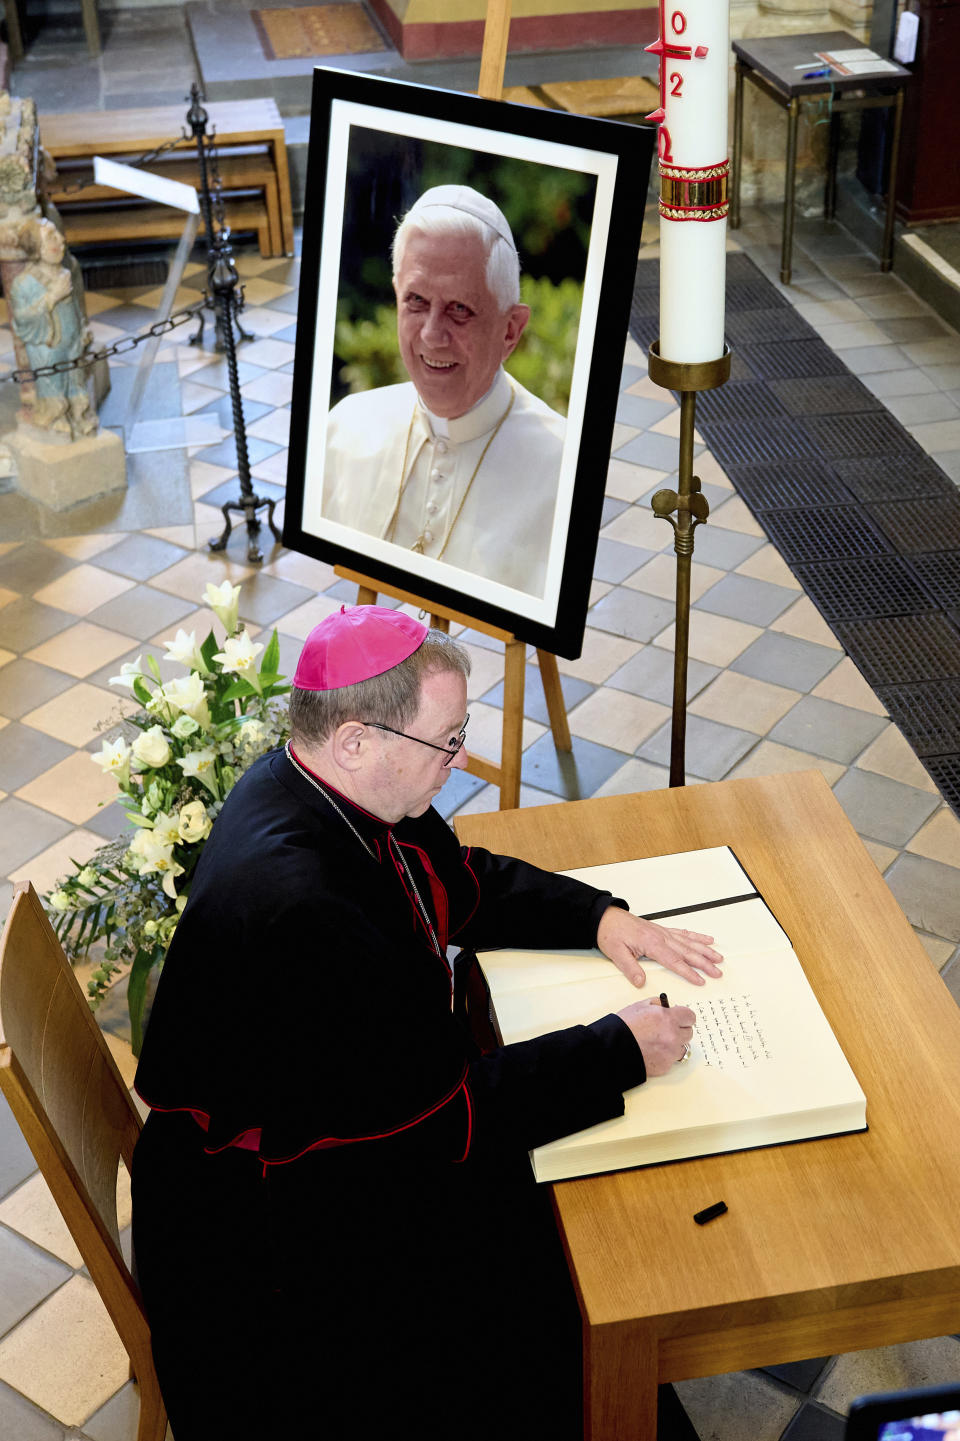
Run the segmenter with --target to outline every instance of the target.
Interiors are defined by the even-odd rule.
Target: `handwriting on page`
[[[772,1059],[772,1052],[764,1035],[759,1016],[748,993],[721,997],[712,997],[695,1004],[698,1020],[694,1039],[707,1065],[723,1070],[745,1069]]]

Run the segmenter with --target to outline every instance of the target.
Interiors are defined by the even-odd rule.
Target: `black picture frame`
[[[582,117],[319,66],[314,73],[283,542],[292,549],[351,569],[391,589],[413,594],[514,634],[517,638],[561,656],[576,658],[581,652],[603,503],[654,138],[653,128]],[[580,276],[575,345],[569,345],[569,325],[560,337],[569,349],[567,416],[552,530],[543,556],[544,592],[537,595],[442,559],[422,554],[325,517],[323,483],[328,418],[342,371],[338,321],[350,299],[363,306],[382,294],[393,228],[426,185],[446,182],[472,183],[478,189],[509,185],[528,214],[526,235],[545,235],[552,264]],[[554,193],[559,185],[564,226],[557,225],[555,200],[549,213],[529,220],[529,194]],[[505,546],[536,543],[512,532],[506,508],[490,520],[502,528]],[[389,327],[384,304],[374,310],[383,334]],[[524,244],[517,238],[523,270],[529,269]],[[556,352],[548,334],[540,350]]]

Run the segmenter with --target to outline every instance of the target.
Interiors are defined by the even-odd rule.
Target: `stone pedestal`
[[[95,434],[72,440],[66,437],[54,439],[51,432],[21,424],[4,438],[16,466],[16,488],[32,499],[54,510],[61,511],[80,503],[125,487],[126,482],[124,445],[120,437],[111,431],[100,430]]]

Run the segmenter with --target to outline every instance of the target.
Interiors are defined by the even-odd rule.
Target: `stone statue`
[[[7,300],[18,370],[36,370],[60,362],[83,360],[93,352],[93,339],[87,318],[80,269],[67,247],[57,212],[46,198],[46,189],[55,172],[40,143],[34,102],[0,93],[0,277]],[[16,429],[2,438],[16,468],[17,488],[58,510],[126,485],[123,443],[116,434],[100,430],[95,405],[109,386],[106,364],[87,363],[22,383]]]
[[[21,244],[31,258],[19,265],[7,267],[15,273],[5,283],[18,361],[26,368],[37,369],[59,361],[73,360],[91,351],[92,336],[70,271],[64,263],[66,247],[63,236],[49,219],[29,220],[21,229]],[[24,394],[18,420],[73,437],[95,433],[99,425],[92,403],[87,368],[41,377],[33,384],[34,398]]]

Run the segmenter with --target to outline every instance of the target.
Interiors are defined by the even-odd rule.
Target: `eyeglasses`
[[[411,739],[418,743],[442,752],[447,757],[442,763],[444,768],[449,767],[454,759],[463,747],[466,736],[466,730],[470,717],[468,712],[463,725],[457,736],[455,744],[451,747],[440,746],[383,724],[367,721],[361,723],[403,738]]]

